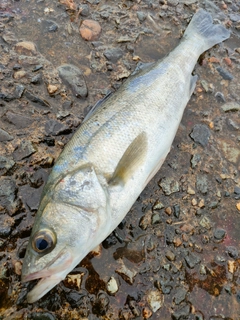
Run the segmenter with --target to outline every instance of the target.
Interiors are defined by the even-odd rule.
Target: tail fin
[[[229,38],[230,36],[230,32],[223,25],[217,24],[219,25],[214,25],[213,22],[211,15],[203,9],[199,9],[195,14],[193,17],[184,34],[184,38],[187,39],[195,37],[197,37],[199,40],[202,39],[202,51],[206,51],[207,50],[213,46]]]

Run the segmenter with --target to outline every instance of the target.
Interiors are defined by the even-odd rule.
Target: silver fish
[[[143,189],[160,168],[169,151],[183,114],[185,107],[193,92],[197,81],[197,76],[192,76],[192,72],[199,56],[205,51],[218,43],[222,42],[230,36],[230,32],[221,25],[214,25],[210,14],[200,8],[193,17],[180,43],[168,56],[127,79],[117,92],[106,99],[87,117],[60,155],[46,183],[24,260],[22,271],[22,281],[41,279],[28,295],[28,302],[32,303],[39,299],[61,281],[81,260],[113,231],[125,216]]]

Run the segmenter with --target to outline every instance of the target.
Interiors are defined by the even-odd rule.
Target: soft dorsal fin
[[[121,185],[126,183],[133,175],[138,169],[140,165],[144,163],[147,153],[147,136],[145,132],[143,132],[137,136],[129,146],[126,150],[119,162],[117,166],[113,175],[109,181],[109,185],[116,185],[120,184]]]

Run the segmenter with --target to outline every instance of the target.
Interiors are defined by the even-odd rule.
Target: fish
[[[43,190],[39,207],[35,219],[22,267],[22,283],[38,279],[39,281],[27,295],[27,302],[33,303],[42,297],[61,281],[80,263],[83,258],[106,238],[119,224],[128,212],[144,188],[160,168],[169,152],[176,133],[182,118],[184,110],[195,88],[198,77],[192,73],[199,56],[208,49],[230,37],[230,31],[220,24],[214,24],[211,15],[203,9],[199,9],[194,15],[187,28],[178,46],[164,58],[140,70],[125,81],[118,90],[99,103],[87,116],[71,139],[67,144],[54,165]]]

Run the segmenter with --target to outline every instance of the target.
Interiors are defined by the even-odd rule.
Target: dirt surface
[[[219,1],[172,0],[114,1],[89,0],[81,2],[70,1],[0,0],[0,241],[0,319],[190,319],[201,320],[240,319],[240,147],[240,5],[237,0]],[[92,105],[110,91],[116,90],[135,69],[139,62],[151,62],[163,57],[178,44],[182,34],[195,11],[200,7],[207,9],[217,21],[222,23],[232,31],[231,38],[224,43],[216,46],[201,56],[194,71],[199,77],[195,91],[187,107],[171,150],[162,168],[142,193],[124,220],[100,247],[98,253],[90,253],[68,277],[39,301],[31,305],[26,303],[26,294],[35,283],[21,284],[20,279],[22,262],[43,186],[56,159],[77,128]],[[83,27],[91,25],[89,33],[83,35]],[[91,23],[82,22],[88,19],[98,22],[97,28]]]

